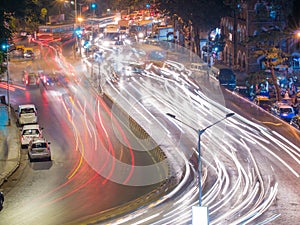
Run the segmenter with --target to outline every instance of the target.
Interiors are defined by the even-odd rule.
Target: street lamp
[[[193,224],[197,225],[202,224],[200,225],[209,224],[208,217],[208,208],[202,206],[202,170],[201,149],[201,135],[208,129],[217,124],[230,117],[234,115],[234,113],[229,113],[225,115],[225,117],[215,122],[203,129],[199,130],[198,130],[191,126],[178,119],[177,119],[175,115],[170,113],[166,113],[166,115],[189,127],[198,133],[198,144],[197,148],[198,152],[198,172],[199,180],[198,178],[199,194],[199,206],[197,207],[193,207]]]
[[[75,26],[77,23],[77,0],[75,0],[74,2],[74,6],[75,14],[74,12],[75,22]]]
[[[9,82],[10,79],[9,72],[9,44],[2,44],[2,49],[5,50],[6,50],[6,61],[7,71],[6,69],[7,77],[7,105],[8,109],[7,113],[8,119],[8,126],[10,126],[10,111],[11,113],[10,106],[10,96],[9,87],[10,89]]]

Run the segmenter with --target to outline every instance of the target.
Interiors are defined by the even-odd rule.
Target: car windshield
[[[39,130],[37,129],[27,129],[29,130],[25,130],[23,131],[23,135],[35,135],[39,134]]]
[[[280,112],[283,113],[292,113],[292,111],[293,113],[292,108],[280,108]]]
[[[21,112],[19,113],[23,114],[30,113],[34,113],[34,109],[32,108],[25,108],[21,109]]]
[[[36,143],[32,144],[32,148],[46,148],[47,146],[48,145],[44,142],[40,142],[42,143]]]

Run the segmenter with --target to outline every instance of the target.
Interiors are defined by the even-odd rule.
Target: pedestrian
[[[289,91],[287,89],[284,95],[284,98],[287,98],[285,99],[289,98]]]

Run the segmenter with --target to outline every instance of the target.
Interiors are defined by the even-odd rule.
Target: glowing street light
[[[208,207],[203,207],[202,204],[202,170],[201,149],[201,135],[208,129],[217,124],[230,117],[234,115],[234,113],[230,113],[226,114],[223,118],[215,122],[203,129],[199,130],[198,130],[191,126],[176,118],[176,116],[170,113],[166,113],[166,115],[187,126],[192,129],[198,133],[198,144],[197,148],[198,152],[198,173],[199,199],[199,206],[194,206],[193,209],[193,224],[196,225],[200,225],[209,224],[208,213]]]
[[[83,22],[83,18],[82,17],[78,17],[77,20],[80,24],[81,23]]]

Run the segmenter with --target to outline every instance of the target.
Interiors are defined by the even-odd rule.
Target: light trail
[[[290,158],[299,164],[300,156],[298,147],[284,138],[261,125],[236,114],[236,116],[230,118],[220,125],[206,132],[202,139],[202,160],[205,164],[204,171],[208,171],[203,184],[205,191],[203,197],[203,204],[209,206],[210,224],[221,224],[225,221],[231,224],[250,224],[254,221],[270,222],[279,216],[278,214],[266,213],[270,207],[274,207],[273,203],[279,190],[278,185],[271,172],[264,170],[260,163],[278,163],[276,167],[286,168],[287,172],[298,178],[300,171],[292,166],[276,153],[284,150],[285,156]],[[124,101],[120,95],[126,96],[126,106],[122,105],[124,109],[130,107],[132,116],[141,115],[147,115],[147,119],[155,121],[150,114],[161,117],[166,112],[175,112],[176,116],[185,122],[192,121],[191,127],[205,127],[212,122],[222,118],[224,114],[230,112],[224,106],[217,102],[212,100],[198,88],[194,86],[194,82],[190,80],[190,71],[182,72],[186,68],[181,64],[174,61],[167,62],[170,66],[163,69],[164,73],[158,74],[159,68],[152,69],[154,65],[148,63],[147,70],[141,75],[137,75],[138,79],[133,76],[128,83],[123,81],[121,76],[122,89],[119,89],[118,83],[107,82],[105,88],[106,93],[118,103]],[[191,219],[191,205],[198,205],[197,199],[198,195],[197,182],[193,182],[188,192],[178,189],[174,190],[178,196],[173,199],[171,196],[166,195],[168,202],[149,208],[137,217],[125,216],[127,223],[137,221],[140,217],[152,224],[169,224],[175,221],[174,218],[181,218],[176,220],[176,224],[187,224]],[[172,121],[168,124],[158,123],[153,123],[150,131],[148,126],[143,126],[143,118],[138,116],[135,118],[148,133],[164,131],[165,136],[173,140],[178,139],[178,131],[180,140],[173,143],[176,147],[180,146],[186,161],[197,149],[188,144],[188,140],[192,143],[196,143],[197,135],[189,128]],[[151,217],[158,212],[160,212],[160,216],[156,218]],[[180,72],[172,71],[171,67],[175,67]],[[162,140],[154,137],[158,144]],[[192,170],[196,178],[197,171]],[[267,157],[256,157],[262,154]]]

